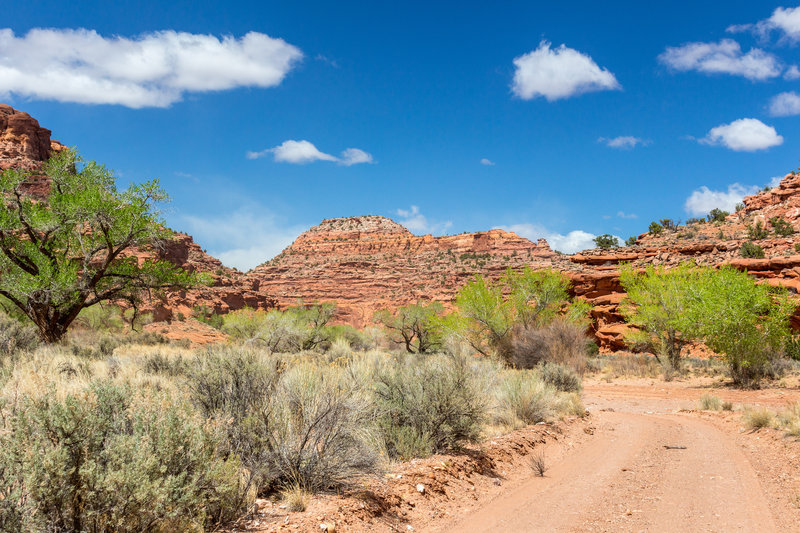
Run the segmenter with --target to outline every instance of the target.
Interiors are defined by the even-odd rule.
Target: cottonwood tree
[[[441,334],[434,321],[444,310],[443,304],[439,301],[426,304],[420,300],[418,303],[398,308],[396,312],[392,313],[387,310],[382,310],[375,313],[374,321],[381,324],[393,335],[392,340],[403,345],[409,353],[425,353],[437,348],[441,345]]]
[[[60,340],[81,310],[104,301],[126,300],[136,308],[142,296],[152,289],[187,287],[199,282],[198,277],[166,261],[149,258],[141,259],[132,254],[136,250],[156,250],[172,234],[163,225],[156,207],[169,199],[156,179],[118,192],[112,171],[94,162],[84,164],[76,152],[67,149],[44,163],[41,173],[49,179],[49,190],[43,197],[26,194],[25,185],[33,173],[14,169],[5,170],[0,175],[0,295],[22,311],[36,325],[43,340],[50,343]]]

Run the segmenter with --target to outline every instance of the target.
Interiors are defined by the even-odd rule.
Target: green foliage
[[[598,236],[593,239],[596,247],[602,249],[608,249],[619,246],[619,242],[618,238],[612,235],[608,234],[604,234]]]
[[[43,199],[25,194],[24,187],[32,173],[11,169],[0,172],[0,197],[5,207],[0,214],[0,293],[26,314],[38,328],[43,339],[48,342],[57,342],[83,309],[103,301],[125,299],[135,306],[144,291],[155,288],[184,287],[194,284],[197,278],[169,262],[148,259],[140,263],[136,256],[124,254],[133,247],[143,249],[157,245],[172,235],[163,226],[154,205],[169,199],[156,180],[120,191],[116,190],[113,173],[93,162],[83,165],[75,152],[67,150],[45,162],[41,172],[51,180],[48,194]]]
[[[650,234],[656,236],[656,235],[660,235],[663,231],[664,229],[662,225],[657,222],[653,221],[652,221],[649,226],[648,230]]]
[[[394,314],[387,310],[382,310],[375,313],[374,322],[381,324],[390,334],[391,341],[403,345],[408,353],[425,353],[440,348],[442,341],[442,337],[438,319],[445,309],[440,301],[427,304],[422,300],[416,303],[398,308]]]
[[[768,238],[769,234],[768,230],[764,227],[762,221],[757,221],[753,226],[749,225],[747,226],[748,238],[751,240],[758,240]]]
[[[744,203],[740,202],[735,205],[735,210],[737,213],[744,210],[746,207],[746,205]]]
[[[781,218],[777,217],[772,217],[769,221],[776,235],[783,236],[788,236],[793,235],[795,231],[792,225],[787,221]]]
[[[765,253],[762,247],[756,244],[751,241],[745,241],[740,248],[740,253],[741,257],[746,258],[765,258]]]
[[[638,238],[635,236],[630,236],[626,239],[625,244],[627,246],[632,246],[636,244],[638,242]]]
[[[723,354],[735,383],[746,386],[755,386],[765,374],[769,362],[781,352],[788,334],[788,320],[794,309],[784,289],[757,284],[748,274],[727,266],[716,270],[699,268],[687,296],[688,303],[679,320],[679,329],[692,337],[701,339],[715,352]]]
[[[562,314],[570,321],[584,325],[591,306],[582,301],[570,302],[567,290],[570,282],[563,274],[552,270],[535,271],[527,267],[519,271],[508,270],[496,285],[479,276],[462,287],[456,300],[458,311],[443,318],[440,322],[442,329],[469,343],[475,350],[484,355],[498,354],[510,364],[514,364],[512,342],[514,330],[530,330],[547,325],[556,317]]]
[[[677,230],[680,223],[680,221],[676,221],[666,218],[659,221],[660,225],[666,230],[673,231]]]
[[[707,218],[708,222],[715,222],[719,223],[724,222],[726,218],[730,213],[722,210],[718,208],[714,208],[708,213]]]
[[[335,312],[335,304],[325,304],[316,305],[301,305],[282,311],[278,310],[264,311],[245,308],[224,315],[222,330],[238,341],[263,345],[271,352],[286,353],[317,348],[332,340],[331,333],[327,323]]]
[[[0,499],[0,531],[82,531],[90,532],[123,531],[182,531],[203,529],[230,519],[239,512],[242,502],[239,481],[239,462],[234,458],[220,460],[216,451],[219,442],[213,431],[179,402],[160,394],[134,393],[128,387],[96,382],[87,389],[60,399],[52,392],[38,398],[24,398],[15,406],[4,433],[0,433],[0,483],[5,498]]]
[[[556,413],[557,390],[551,385],[542,380],[539,374],[530,370],[517,371],[507,376],[500,385],[498,395],[498,401],[500,409],[500,421],[509,426],[535,424],[541,422],[549,421]]]
[[[679,369],[681,347],[687,340],[680,330],[680,318],[688,304],[687,297],[692,281],[696,276],[696,271],[691,263],[685,263],[676,268],[668,270],[663,267],[648,266],[644,273],[637,272],[630,266],[623,267],[620,274],[620,281],[627,295],[619,309],[629,323],[637,328],[627,339],[630,344],[643,345],[652,350],[656,357],[665,357],[672,368]]]
[[[212,309],[204,305],[197,305],[193,307],[192,316],[197,320],[213,327],[213,328],[221,330],[223,328],[224,322],[223,316],[217,313]]]
[[[408,356],[397,365],[384,371],[379,375],[375,395],[378,412],[378,422],[389,456],[400,458],[420,457],[456,448],[463,443],[476,441],[480,434],[482,424],[485,420],[487,407],[477,379],[473,375],[465,358],[441,356],[423,358]]]

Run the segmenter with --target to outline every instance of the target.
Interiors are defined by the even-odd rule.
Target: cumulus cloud
[[[753,24],[742,24],[729,26],[726,31],[734,33],[749,31],[763,38],[767,38],[773,31],[778,31],[781,35],[781,39],[792,42],[800,41],[800,7],[789,8],[779,7],[775,9],[770,17],[766,19]]]
[[[413,205],[408,209],[397,209],[396,214],[400,217],[397,222],[416,234],[444,234],[452,225],[452,221],[436,222],[429,221],[420,211],[417,205]]]
[[[597,235],[581,230],[573,230],[566,234],[551,231],[539,224],[533,224],[523,223],[506,226],[499,226],[498,228],[513,232],[534,242],[540,238],[545,238],[552,249],[563,253],[570,254],[576,253],[583,250],[595,247],[594,240]],[[617,237],[621,243],[623,241]]]
[[[757,193],[760,187],[754,186],[745,186],[738,183],[730,184],[727,191],[722,191],[710,190],[707,186],[703,186],[692,192],[686,201],[684,207],[686,212],[693,216],[701,216],[705,215],[713,209],[718,208],[730,212],[735,211],[736,204],[740,203],[745,196]]]
[[[740,44],[731,39],[723,39],[716,43],[691,42],[677,47],[667,47],[665,51],[658,56],[659,61],[671,69],[678,71],[697,71],[709,74],[724,74],[739,75],[751,80],[764,80],[777,77],[783,72],[783,63],[775,56],[756,47],[743,55]]]
[[[800,79],[800,69],[795,65],[791,65],[786,71],[783,76],[784,79],[791,81],[798,79]]]
[[[714,145],[721,145],[735,151],[755,151],[765,149],[783,144],[783,137],[777,133],[774,127],[766,125],[758,119],[750,118],[742,118],[727,124],[720,125],[711,129],[706,136],[698,141],[703,144]]]
[[[538,48],[513,60],[516,68],[511,89],[515,95],[526,100],[542,96],[549,101],[565,98],[592,91],[621,89],[620,85],[613,74],[605,68],[599,67],[591,57],[562,44],[557,48],[551,50],[551,42],[541,41]]]
[[[486,158],[482,158],[480,161],[481,166],[482,165],[489,166],[494,166],[495,164],[494,162]]]
[[[182,228],[193,236],[196,241],[206,248],[211,255],[217,257],[227,266],[246,271],[274,257],[289,245],[307,228],[302,226],[287,225],[281,218],[258,206],[251,205],[241,208],[233,213],[227,213],[214,216],[205,215],[201,216],[187,215],[181,218]]]
[[[638,145],[647,146],[651,141],[632,136],[617,136],[619,137],[610,138],[602,137],[598,138],[598,142],[604,144],[609,147],[614,148],[628,150],[632,149]]]
[[[280,145],[257,152],[250,151],[245,154],[248,159],[257,159],[272,154],[274,161],[295,164],[305,164],[317,161],[327,161],[336,162],[345,166],[351,166],[357,164],[373,162],[373,156],[367,152],[357,148],[348,148],[341,152],[341,156],[337,157],[321,151],[312,143],[306,140],[286,140]]]
[[[250,32],[239,38],[187,33],[170,30],[143,34],[133,37],[105,37],[90,29],[34,29],[19,37],[10,29],[0,29],[0,96],[13,94],[32,99],[91,104],[116,104],[132,108],[166,107],[180,100],[186,92],[222,91],[239,87],[270,87],[278,85],[295,64],[302,58],[302,51],[290,44],[259,32]]]
[[[800,96],[795,92],[784,92],[775,96],[770,100],[769,107],[769,111],[772,116],[791,116],[800,114]]]

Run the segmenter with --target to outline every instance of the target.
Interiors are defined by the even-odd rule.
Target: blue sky
[[[609,232],[623,238],[645,231],[651,219],[696,217],[716,205],[725,207],[798,166],[800,131],[800,8],[782,2],[504,2],[500,3],[430,2],[82,2],[7,2],[0,27],[0,100],[32,114],[59,140],[116,170],[121,184],[157,177],[173,198],[164,215],[170,227],[191,233],[204,248],[230,265],[246,269],[271,258],[303,230],[325,218],[366,214],[386,214],[418,233],[446,234],[506,227],[530,238],[547,237],[553,246],[569,252],[590,244],[591,236]]]

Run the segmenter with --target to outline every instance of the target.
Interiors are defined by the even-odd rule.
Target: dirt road
[[[749,453],[730,430],[691,414],[676,413],[678,404],[688,400],[664,398],[646,403],[588,388],[585,399],[594,419],[595,435],[566,449],[558,443],[545,448],[548,469],[544,478],[531,476],[517,484],[507,487],[477,509],[461,515],[458,519],[430,530],[444,532],[656,531],[661,532],[738,531],[749,532],[800,531],[796,508],[788,497],[775,497],[782,485],[761,481]],[[772,460],[782,461],[777,454]]]

